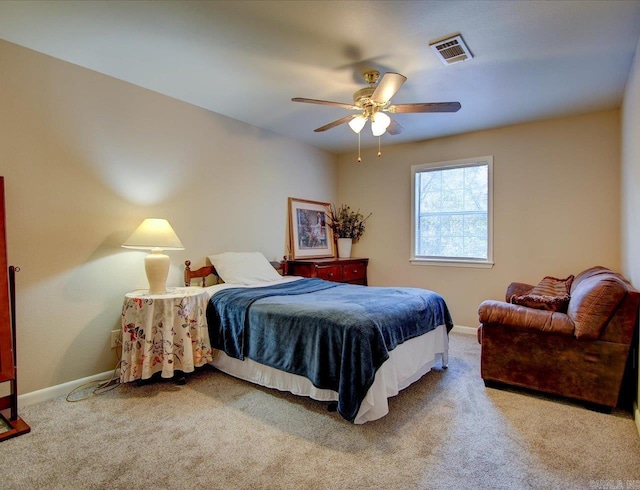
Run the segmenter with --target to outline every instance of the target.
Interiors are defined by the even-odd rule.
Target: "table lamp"
[[[145,269],[149,285],[149,292],[152,294],[159,294],[167,292],[166,285],[170,264],[170,260],[168,255],[161,253],[165,250],[184,250],[184,246],[166,219],[148,218],[143,221],[129,238],[121,246],[125,248],[136,249],[151,250],[151,253],[145,257]]]

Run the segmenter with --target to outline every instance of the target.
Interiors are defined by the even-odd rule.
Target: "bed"
[[[261,253],[227,253],[209,256],[212,265],[191,271],[189,260],[185,264],[185,283],[189,285],[194,278],[200,278],[210,297],[207,313],[209,335],[214,354],[212,365],[225,373],[260,385],[331,402],[330,406],[349,422],[360,424],[380,418],[388,413],[388,399],[420,378],[440,361],[445,369],[448,361],[448,333],[453,323],[444,299],[436,293],[425,289],[368,287],[278,274],[277,269],[286,269],[286,263],[269,263]],[[205,277],[214,274],[216,284],[206,286]]]

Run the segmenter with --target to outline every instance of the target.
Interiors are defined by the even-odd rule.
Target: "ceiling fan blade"
[[[340,107],[348,109],[358,109],[353,104],[349,104],[345,103],[329,101],[315,99],[301,98],[297,97],[290,100],[297,102],[301,102],[322,105],[324,105]]]
[[[388,102],[403,84],[406,80],[406,77],[397,73],[388,72],[383,75],[371,97],[372,100],[379,103],[384,103]]]
[[[387,128],[386,132],[387,132],[391,135],[396,135],[401,133],[405,130],[404,129],[395,119],[390,117],[391,121],[389,126]]]
[[[421,113],[444,112],[457,112],[461,107],[460,102],[440,102],[438,103],[422,103],[400,104],[389,106],[388,111],[392,113]]]
[[[332,122],[324,126],[318,128],[313,131],[316,132],[322,132],[342,124],[349,121],[354,118],[358,116],[358,114],[352,114]]]

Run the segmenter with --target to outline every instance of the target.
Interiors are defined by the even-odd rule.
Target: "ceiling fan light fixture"
[[[376,70],[371,70],[362,74],[369,86],[356,91],[353,95],[353,104],[316,99],[297,97],[290,99],[294,102],[299,102],[338,107],[358,111],[317,128],[313,132],[323,132],[346,123],[358,136],[358,162],[361,162],[360,147],[361,132],[366,124],[367,120],[371,120],[371,127],[374,137],[378,137],[378,156],[381,156],[380,137],[387,132],[391,135],[397,135],[403,132],[404,128],[395,120],[388,116],[386,112],[394,114],[413,113],[457,112],[461,107],[460,102],[427,102],[390,105],[391,99],[405,82],[407,78],[399,73],[387,72],[380,79],[380,73]],[[444,45],[438,48],[448,48],[447,54],[455,57],[460,43],[446,44],[452,40],[443,40]],[[467,57],[471,57],[470,52]]]
[[[371,116],[371,124],[372,132],[374,136],[379,136],[383,135],[391,122],[390,117],[386,114],[381,112],[377,112]]]
[[[367,119],[367,117],[363,115],[360,115],[355,117],[348,123],[350,127],[354,132],[359,134],[363,128],[366,123]]]

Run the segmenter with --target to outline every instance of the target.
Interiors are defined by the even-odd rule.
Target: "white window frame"
[[[490,268],[494,266],[493,257],[493,156],[482,157],[440,162],[412,165],[411,170],[411,250],[410,263],[416,265],[426,265],[484,268]],[[419,205],[416,194],[416,174],[426,170],[445,170],[476,165],[486,163],[488,172],[487,219],[487,259],[425,256],[416,256],[416,219]]]

